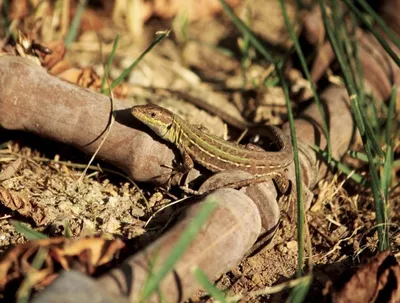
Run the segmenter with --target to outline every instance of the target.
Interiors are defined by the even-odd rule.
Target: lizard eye
[[[149,115],[153,118],[156,117],[156,113],[154,112],[153,112]]]

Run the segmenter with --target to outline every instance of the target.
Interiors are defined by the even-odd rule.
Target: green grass
[[[375,26],[368,21],[360,10],[355,6],[353,1],[349,0],[343,0],[357,17],[360,20],[366,25],[368,29],[375,37],[396,64],[400,67],[400,60],[395,51],[391,48],[389,44],[385,39],[378,31]],[[384,31],[389,34],[389,38],[394,39],[392,40],[399,48],[400,44],[398,39],[395,35],[385,24],[383,20],[379,17],[379,21],[381,24],[381,28],[386,30]],[[372,15],[372,18],[377,17],[377,14]],[[366,3],[362,1],[358,2],[363,3],[366,5]]]
[[[68,48],[78,35],[82,16],[85,8],[87,4],[87,0],[81,0],[78,5],[77,8],[76,12],[72,21],[71,26],[64,40],[66,48],[67,47]]]
[[[297,140],[293,114],[291,107],[289,93],[289,88],[284,76],[282,67],[283,63],[281,60],[275,58],[263,45],[255,36],[251,31],[234,13],[224,0],[219,0],[220,3],[224,11],[229,17],[234,24],[241,32],[247,36],[249,41],[256,50],[269,62],[275,65],[275,69],[284,93],[285,97],[287,111],[290,128],[292,144],[293,145],[294,155],[295,172],[297,193],[298,225],[298,266],[297,275],[301,276],[303,271],[304,257],[304,222],[305,224],[304,209],[303,194],[299,162]]]
[[[279,0],[281,7],[286,26],[288,30],[290,37],[294,43],[294,47],[299,58],[303,70],[309,83],[310,83],[310,87],[313,93],[314,99],[320,114],[322,118],[322,126],[327,142],[327,162],[330,163],[332,156],[332,150],[328,124],[327,123],[327,119],[315,85],[312,80],[310,72],[308,68],[307,63],[297,37],[291,24],[289,18],[284,1],[283,0]]]
[[[377,221],[376,227],[378,231],[379,245],[380,250],[387,249],[389,244],[388,229],[387,231],[388,214],[386,203],[390,189],[393,165],[397,165],[393,160],[393,150],[392,141],[390,136],[391,132],[393,116],[389,113],[385,133],[385,152],[381,147],[381,130],[382,122],[378,117],[378,113],[375,102],[367,102],[366,92],[363,83],[363,75],[355,33],[360,19],[375,36],[394,61],[399,65],[400,61],[383,37],[378,33],[374,27],[354,5],[350,0],[345,0],[349,5],[352,12],[350,15],[351,25],[350,29],[345,27],[342,21],[344,15],[337,0],[328,1],[319,0],[321,10],[326,31],[340,67],[345,85],[348,91],[352,113],[363,142],[365,153],[354,154],[364,161],[368,162],[370,179],[365,178],[339,161],[331,158],[331,150],[328,126],[316,88],[312,82],[305,58],[287,14],[284,1],[280,0],[283,16],[295,49],[306,77],[310,82],[314,98],[324,122],[323,130],[328,142],[328,151],[322,151],[317,147],[313,147],[317,152],[325,157],[326,161],[348,175],[359,184],[371,187],[373,196]],[[276,73],[287,100],[287,106],[292,138],[295,138],[295,131],[293,125],[293,116],[290,108],[288,88],[282,73],[282,62],[266,50],[260,41],[256,39],[249,28],[231,10],[224,0],[220,0],[222,7],[231,20],[244,35],[246,49],[251,45],[268,61],[275,65]],[[299,246],[298,257],[298,275],[302,275],[302,267],[304,263],[304,238],[303,221],[304,223],[301,182],[299,177],[297,147],[296,141],[292,140],[295,152],[296,182],[298,189],[298,242]],[[400,45],[398,37],[388,28],[377,14],[373,14],[364,0],[357,0],[367,11],[396,45]],[[294,302],[302,302],[309,287],[294,288],[289,301]],[[393,92],[388,112],[393,114],[394,108],[395,92]],[[325,12],[329,4],[331,8],[331,17]],[[242,53],[246,58],[246,52]]]
[[[147,281],[144,286],[142,295],[141,302],[145,302],[150,298],[153,293],[159,289],[159,285],[164,277],[170,272],[172,271],[176,263],[181,257],[186,250],[193,241],[194,239],[216,207],[218,202],[210,199],[207,199],[203,204],[198,213],[196,217],[194,218],[183,232],[169,255],[164,262],[160,269],[156,272],[153,270],[149,276]]]
[[[100,92],[103,94],[105,94],[106,89],[105,87],[107,80],[109,76],[111,65],[115,56],[119,40],[119,34],[117,34],[113,44],[112,50],[106,64],[104,68],[104,74],[102,78]]]
[[[385,163],[390,161],[390,150],[384,154],[378,142],[380,141],[369,121],[371,118],[367,116],[365,93],[362,85],[358,85],[354,75],[351,71],[347,62],[354,59],[358,69],[362,69],[355,53],[353,58],[349,57],[344,51],[344,44],[347,40],[346,34],[343,35],[347,30],[344,25],[333,27],[327,14],[326,9],[326,1],[319,0],[321,10],[326,30],[333,49],[340,67],[347,90],[350,97],[351,110],[356,123],[356,126],[361,136],[365,151],[368,161],[370,177],[370,183],[374,200],[375,209],[377,221],[377,225],[379,244],[379,250],[386,250],[389,246],[389,235],[385,227],[387,222],[386,209],[386,200],[383,193],[388,190],[388,182],[382,182],[378,167],[376,158],[383,158]],[[362,83],[363,79],[361,73],[358,71],[358,83]],[[384,45],[386,43],[381,36],[377,39]],[[352,10],[357,18],[362,19],[360,14]],[[376,33],[371,24],[368,28],[372,31]],[[386,52],[387,50],[390,54],[390,50],[385,48]],[[377,120],[373,122],[377,125]],[[336,3],[336,1],[331,2]]]
[[[35,271],[39,271],[43,265],[45,261],[48,254],[48,249],[43,247],[39,247],[31,264],[31,269],[29,272],[25,273],[25,278],[21,284],[21,285],[18,290],[16,296],[16,302],[19,303],[28,303],[30,300],[31,295],[33,286],[36,282],[30,277],[35,274]]]
[[[296,132],[294,125],[294,118],[290,103],[289,88],[284,76],[283,69],[283,64],[282,60],[276,59],[270,54],[259,40],[255,36],[251,31],[233,12],[224,0],[219,0],[225,12],[238,29],[245,35],[253,46],[266,60],[275,65],[275,69],[285,96],[286,105],[294,154],[295,174],[296,179],[297,197],[297,238],[298,246],[297,277],[301,277],[303,274],[303,267],[305,259],[304,252],[305,248],[304,233],[306,229],[305,226],[305,216],[302,184],[300,170]],[[303,296],[297,295],[296,297],[301,303]]]
[[[311,285],[312,279],[310,278],[299,284],[294,287],[286,301],[286,302],[297,303],[303,303],[307,295]]]
[[[36,231],[28,227],[24,224],[20,222],[13,220],[10,221],[14,228],[20,233],[28,240],[37,240],[44,239],[48,238],[48,236],[39,232]]]
[[[109,94],[109,90],[113,89],[124,80],[137,65],[145,56],[148,53],[152,50],[154,46],[155,46],[165,38],[169,36],[170,32],[171,31],[165,31],[157,33],[156,38],[144,52],[127,68],[121,73],[121,75],[114,80],[109,88],[104,91],[104,94]]]
[[[400,40],[397,34],[392,31],[386,24],[384,20],[377,14],[365,0],[357,0],[357,1],[361,6],[372,18],[380,27],[380,28],[385,34],[396,46],[396,47],[400,48]],[[354,5],[350,6],[352,10],[356,9],[358,11]],[[365,17],[362,21],[364,22],[368,22]]]
[[[2,17],[0,18],[0,22],[2,27],[4,31],[4,36],[7,37],[10,35],[10,25],[11,23],[9,17],[9,2],[8,0],[4,0],[3,3],[2,8],[3,14],[2,12]]]
[[[333,168],[337,169],[341,172],[348,176],[350,179],[359,184],[363,185],[367,185],[368,183],[367,179],[363,176],[362,175],[355,172],[354,169],[349,168],[349,167],[338,160],[332,158],[329,164]],[[319,158],[320,157],[328,162],[328,157],[327,152],[321,149],[317,146],[314,145],[310,147],[318,154]]]
[[[209,279],[204,272],[200,269],[196,267],[196,268],[193,269],[193,272],[197,280],[205,291],[209,294],[216,300],[221,303],[227,303],[229,302],[226,298],[225,294],[215,286],[213,282],[209,280]]]
[[[245,32],[242,37],[238,39],[238,43],[239,49],[241,53],[241,58],[240,63],[242,75],[242,89],[244,89],[245,88],[248,81],[246,74],[247,69],[251,66],[251,63],[254,56],[252,46],[250,42],[249,37]],[[245,9],[246,9],[246,14],[245,18],[246,18],[245,22],[247,26],[251,26],[251,19],[248,5]]]
[[[28,303],[31,295],[33,285],[37,281],[32,281],[31,276],[35,270],[39,270],[43,265],[46,258],[48,254],[48,249],[43,247],[39,247],[31,264],[32,271],[25,273],[25,277],[18,290],[16,294],[16,303]],[[16,230],[20,233],[28,240],[32,241],[37,240],[46,239],[49,237],[28,227],[24,224],[15,220],[11,220],[11,223]]]

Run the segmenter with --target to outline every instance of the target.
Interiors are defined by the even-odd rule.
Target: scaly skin
[[[181,151],[184,161],[184,167],[189,171],[193,166],[193,160],[213,172],[233,169],[245,171],[253,174],[256,178],[249,180],[245,185],[242,181],[237,187],[244,186],[273,178],[276,182],[278,187],[281,192],[286,192],[289,186],[289,182],[282,172],[287,167],[293,162],[293,152],[290,140],[279,128],[267,125],[262,127],[268,135],[281,150],[274,152],[270,152],[253,148],[249,149],[241,145],[226,141],[218,137],[207,133],[196,127],[189,124],[178,116],[163,108],[152,104],[146,105],[136,106],[132,108],[132,115],[151,129],[161,138],[174,144]]]

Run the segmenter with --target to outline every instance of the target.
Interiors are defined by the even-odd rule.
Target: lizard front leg
[[[189,173],[193,168],[194,167],[194,163],[191,157],[188,152],[184,149],[181,150],[182,161],[178,166],[175,175],[183,186],[180,187],[185,191],[185,189],[187,185],[187,180],[185,179],[182,184],[182,182],[183,177]]]

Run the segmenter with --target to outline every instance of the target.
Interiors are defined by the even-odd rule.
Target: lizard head
[[[131,112],[133,116],[154,131],[157,135],[166,140],[171,141],[174,139],[169,137],[172,135],[169,131],[172,125],[173,125],[174,117],[173,113],[163,108],[153,104],[148,104],[146,105],[134,106]]]

